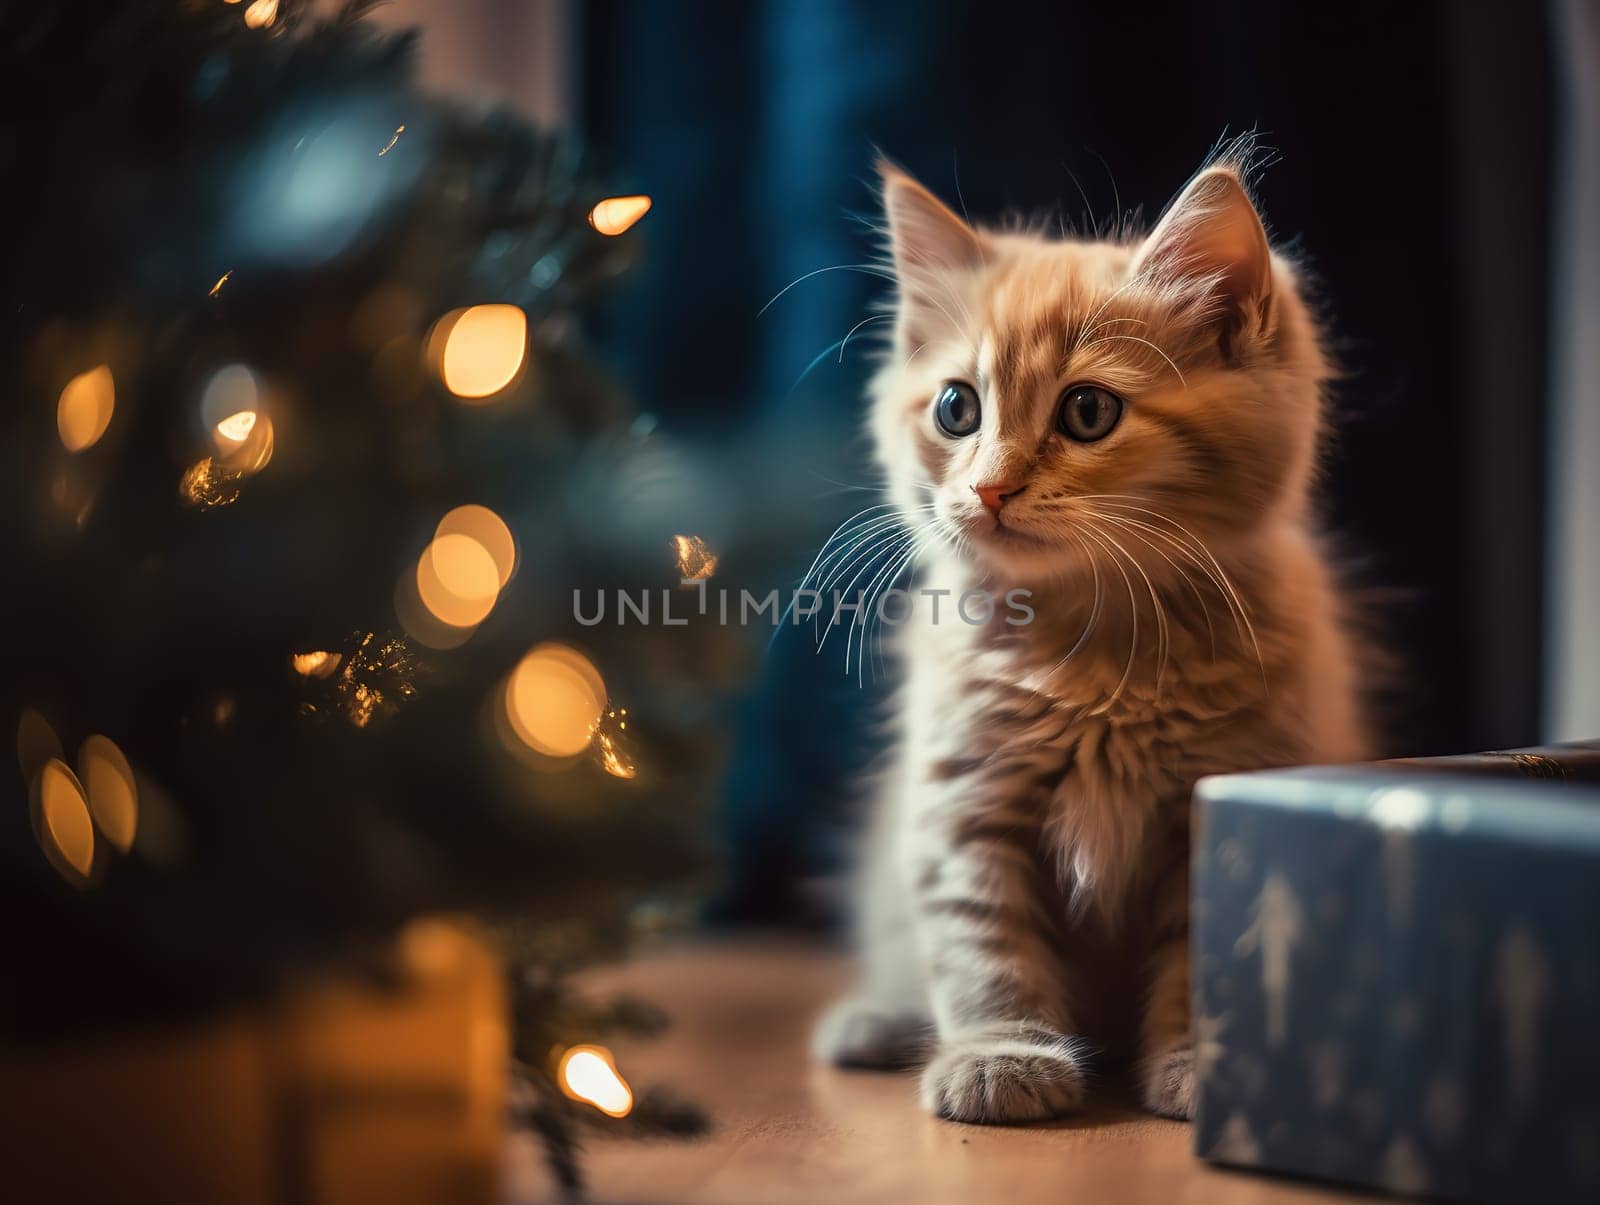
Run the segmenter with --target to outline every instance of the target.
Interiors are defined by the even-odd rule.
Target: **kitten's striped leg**
[[[967,1122],[1001,1123],[1045,1119],[1079,1107],[1085,1092],[1082,1043],[1072,1038],[1067,989],[1057,947],[1048,939],[1035,857],[1036,828],[1013,815],[993,813],[981,820],[966,816],[941,827],[926,813],[906,839],[919,945],[924,955],[938,1033],[938,1051],[924,1071],[920,1090],[924,1106],[937,1115]]]
[[[1146,1005],[1141,1024],[1139,1086],[1143,1104],[1150,1112],[1186,1121],[1193,1116],[1194,1103],[1194,1058],[1190,1010],[1190,969],[1188,879],[1186,867],[1176,867],[1156,891],[1151,950],[1146,961]]]

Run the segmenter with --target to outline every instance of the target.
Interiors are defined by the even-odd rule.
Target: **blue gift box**
[[[1472,1200],[1600,1200],[1600,788],[1469,777],[1416,767],[1381,766],[1301,768],[1207,778],[1195,790],[1193,985],[1198,1093],[1194,1131],[1197,1153],[1213,1162]]]

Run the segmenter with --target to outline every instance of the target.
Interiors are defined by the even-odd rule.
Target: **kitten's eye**
[[[1062,433],[1075,440],[1086,443],[1101,440],[1115,428],[1123,412],[1123,402],[1118,396],[1099,386],[1079,385],[1068,389],[1062,398],[1056,424]]]
[[[978,429],[981,416],[981,407],[978,395],[973,387],[963,382],[948,382],[937,396],[935,402],[935,417],[940,428],[947,435],[958,438],[970,435]]]

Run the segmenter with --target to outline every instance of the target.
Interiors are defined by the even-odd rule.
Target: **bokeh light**
[[[435,337],[443,340],[439,361],[439,373],[445,387],[458,398],[470,401],[485,400],[501,392],[515,380],[522,369],[526,355],[528,336],[526,315],[518,306],[506,304],[487,304],[474,306],[445,316],[435,327]]]
[[[395,606],[403,627],[418,641],[435,649],[454,648],[464,642],[493,609],[501,592],[515,571],[517,556],[515,540],[505,522],[489,508],[471,503],[451,510],[438,522],[433,538],[419,557],[413,572],[403,575],[396,591]]]
[[[456,508],[447,513],[437,526],[435,533],[436,540],[451,535],[463,535],[480,545],[489,555],[496,566],[499,588],[503,589],[514,573],[516,564],[516,545],[510,529],[498,514],[486,507],[474,504],[467,504]]]
[[[79,777],[87,794],[89,810],[100,832],[117,852],[126,853],[132,848],[138,827],[139,805],[136,781],[132,769],[120,748],[106,736],[95,734],[85,739],[78,752]]]
[[[616,778],[633,779],[637,773],[636,763],[625,746],[623,734],[627,728],[627,708],[608,709],[598,724],[593,740],[598,761],[605,772]]]
[[[394,595],[394,610],[403,630],[418,643],[435,650],[447,650],[459,647],[472,637],[476,630],[475,626],[461,627],[453,626],[435,617],[423,603],[418,588],[418,574],[415,570],[400,573]]]
[[[243,478],[262,470],[271,460],[275,446],[275,430],[267,408],[266,390],[257,374],[245,364],[230,364],[216,370],[205,383],[200,402],[200,422],[208,433],[215,455],[199,460],[187,469],[178,483],[181,496],[190,504],[205,509],[227,505],[239,498]]]
[[[416,572],[418,594],[423,604],[435,619],[454,627],[474,627],[485,619],[493,608],[499,592],[499,570],[491,554],[472,537],[458,532],[434,538],[419,559]]]
[[[596,1045],[581,1045],[570,1048],[561,1056],[557,1078],[563,1092],[571,1098],[588,1103],[614,1119],[625,1117],[632,1111],[634,1100],[631,1088],[617,1069],[611,1051]]]
[[[700,537],[679,534],[673,537],[673,546],[681,579],[689,580],[703,580],[713,575],[719,560]]]
[[[591,662],[576,649],[557,643],[544,643],[531,650],[512,672],[505,690],[505,714],[514,735],[532,751],[553,758],[570,758],[582,752],[590,745],[605,710],[607,694],[602,678]]]
[[[244,20],[246,25],[253,29],[265,28],[271,25],[277,17],[279,4],[277,0],[254,0],[244,12]]]
[[[240,496],[242,475],[216,463],[212,457],[206,457],[187,468],[180,478],[178,491],[185,502],[200,509],[210,509],[231,504]]]
[[[113,375],[108,365],[102,364],[72,378],[64,387],[59,397],[57,411],[58,435],[69,452],[81,452],[99,441],[109,426],[115,405],[115,391]]]
[[[620,235],[637,223],[651,208],[652,200],[644,194],[603,199],[591,209],[588,218],[590,225],[601,234],[612,236]]]
[[[323,650],[316,650],[291,654],[290,660],[291,666],[295,673],[307,678],[324,679],[332,675],[339,667],[343,659],[340,653]]]
[[[221,462],[228,471],[248,476],[263,470],[271,460],[275,447],[275,430],[271,419],[264,413],[244,412],[251,415],[247,420],[237,415],[219,425],[215,434]],[[249,428],[243,440],[237,443],[230,452],[227,448],[225,430],[240,431],[246,424]]]
[[[255,423],[255,416],[263,407],[263,389],[257,374],[245,364],[233,363],[219,368],[208,378],[202,392],[200,405],[202,425],[216,435],[227,439],[229,451],[247,436]],[[253,416],[248,419],[239,417],[247,414]]]
[[[258,414],[253,410],[242,410],[223,419],[216,424],[215,431],[220,439],[234,445],[241,444],[247,440],[256,425]]]
[[[94,826],[86,797],[78,779],[63,761],[53,758],[45,763],[34,783],[36,835],[47,858],[68,881],[80,886],[87,884],[94,863],[95,847]]]

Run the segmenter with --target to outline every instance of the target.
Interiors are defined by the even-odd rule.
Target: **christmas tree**
[[[515,962],[516,1052],[528,1080],[519,1102],[571,1184],[574,1123],[608,1118],[558,1092],[555,1058],[615,1027],[659,1024],[641,1004],[582,1001],[566,972],[668,912],[698,862],[696,814],[718,756],[707,718],[740,659],[713,630],[577,625],[571,591],[621,581],[658,591],[679,586],[681,551],[599,534],[658,440],[578,346],[576,315],[634,256],[644,197],[614,197],[572,139],[422,94],[411,81],[412,37],[372,30],[358,2],[321,17],[296,0],[98,5],[16,5],[0,21],[6,103],[0,157],[22,207],[3,342],[11,373],[3,456],[12,499],[5,536],[5,698],[22,768],[0,820],[0,890],[17,925],[3,1008],[14,1037],[60,1036],[105,1020],[196,1014],[271,991],[290,972],[353,959],[423,912],[470,911],[499,923]],[[647,1095],[630,1124],[691,1127],[693,1113]]]

